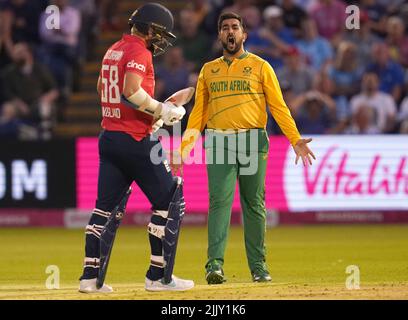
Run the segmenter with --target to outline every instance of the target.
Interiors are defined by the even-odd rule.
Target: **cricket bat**
[[[166,99],[164,102],[170,102],[176,105],[177,106],[181,106],[187,104],[191,100],[194,95],[195,91],[195,87],[187,87],[176,92]]]
[[[177,106],[182,106],[186,104],[191,100],[194,95],[195,91],[195,87],[189,87],[182,89],[174,93],[163,102],[170,102]],[[121,97],[121,103],[125,104],[127,106],[137,110],[140,108],[136,105],[130,101],[122,94]],[[159,117],[155,119],[159,120]]]
[[[190,101],[194,95],[195,91],[195,87],[189,87],[182,89],[174,93],[163,102],[170,102],[177,106],[182,106],[190,102]],[[163,124],[163,120],[160,118],[156,118],[154,123],[153,126],[153,132],[154,132],[160,128]]]

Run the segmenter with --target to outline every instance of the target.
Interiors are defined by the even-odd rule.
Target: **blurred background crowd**
[[[222,49],[217,39],[217,18],[222,11],[232,11],[242,15],[249,36],[244,46],[247,50],[262,57],[272,65],[280,82],[284,97],[302,134],[408,134],[408,0],[370,0],[352,1],[330,0],[206,0],[178,1],[162,1],[175,15],[177,41],[165,55],[155,60],[156,82],[156,99],[166,99],[171,93],[188,86],[195,86],[199,70],[205,62],[222,55]],[[118,0],[0,0],[0,139],[46,139],[98,134],[100,114],[96,85],[101,60],[106,49],[126,31],[128,16],[144,1]],[[60,11],[60,29],[47,28],[51,11],[49,5],[57,5]],[[358,20],[350,20],[350,13],[346,13],[347,5],[357,5],[359,9]],[[281,134],[278,127],[270,116],[267,128],[270,134]],[[346,21],[350,22],[352,27],[346,28]],[[186,110],[191,112],[192,102]],[[184,117],[184,128],[188,117]]]

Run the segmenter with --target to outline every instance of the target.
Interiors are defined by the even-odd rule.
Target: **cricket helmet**
[[[129,19],[129,24],[132,29],[134,25],[139,32],[147,36],[150,30],[153,36],[148,45],[148,49],[153,52],[153,56],[157,56],[164,53],[167,48],[172,45],[171,41],[175,41],[176,37],[172,32],[174,25],[174,19],[172,13],[165,7],[157,3],[149,3],[143,5],[133,12],[133,13]]]

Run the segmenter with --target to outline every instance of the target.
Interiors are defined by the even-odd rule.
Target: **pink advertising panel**
[[[314,136],[310,146],[318,159],[311,166],[295,165],[295,154],[286,139],[282,137],[271,137],[266,180],[266,206],[268,210],[296,212],[315,211],[336,211],[377,210],[408,211],[408,205],[408,137],[403,135],[395,136],[382,136]],[[93,209],[95,202],[97,186],[98,164],[97,138],[78,138],[77,143],[77,209]],[[192,163],[184,166],[185,196],[188,212],[202,213],[208,211],[208,191],[205,164]],[[135,191],[130,198],[128,209],[132,211],[150,211],[150,203],[135,185]],[[201,141],[197,143],[195,162],[203,162],[203,153]],[[239,211],[240,207],[237,187],[233,205],[233,211]],[[165,150],[170,149],[170,140],[163,138],[162,143]]]
[[[98,147],[96,138],[79,138],[77,141],[77,209],[90,209],[94,208],[97,191],[98,163]],[[283,166],[286,156],[288,144],[284,138],[274,138],[271,142],[272,146],[269,157],[267,183],[267,194],[266,198],[267,206],[282,210],[287,209],[283,190],[282,175]],[[206,212],[208,209],[208,197],[207,176],[205,164],[200,164],[194,163],[184,166],[184,181],[185,179],[184,191],[186,203],[186,209],[190,212]],[[128,210],[137,211],[150,211],[150,205],[147,199],[136,185],[133,184],[134,191],[132,194],[128,204]],[[237,187],[233,204],[233,211],[240,211],[239,194],[238,185]],[[163,148],[168,151],[170,144],[169,139],[162,139]],[[199,155],[204,155],[204,151],[200,148]],[[197,146],[202,146],[201,141],[197,141]]]

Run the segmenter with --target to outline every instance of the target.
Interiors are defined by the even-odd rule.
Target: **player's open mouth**
[[[227,39],[229,45],[235,45],[235,38],[233,36],[229,36]]]

